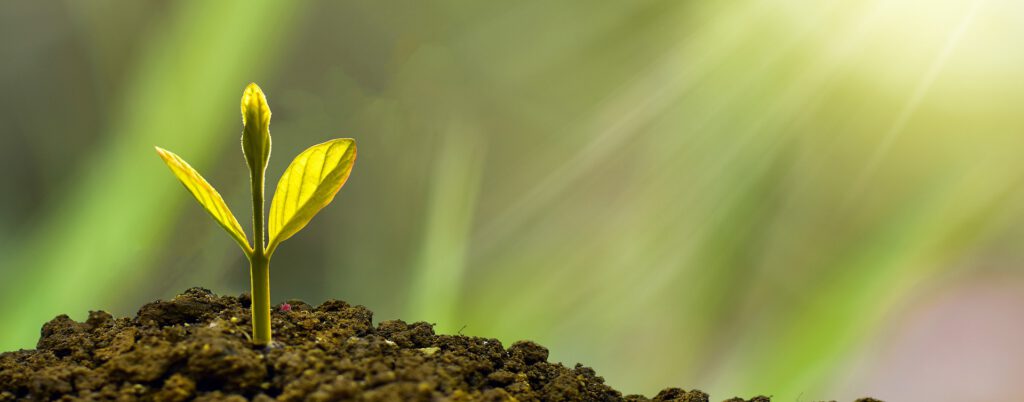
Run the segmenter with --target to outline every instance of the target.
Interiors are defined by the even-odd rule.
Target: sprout
[[[319,211],[332,201],[349,176],[356,157],[356,145],[353,139],[335,139],[310,147],[301,153],[291,162],[278,183],[266,221],[264,214],[265,171],[271,152],[271,140],[269,129],[271,114],[265,95],[255,83],[251,83],[244,91],[241,102],[243,129],[241,141],[243,151],[250,173],[252,195],[254,244],[250,245],[247,236],[219,193],[194,169],[178,155],[156,146],[157,152],[175,175],[203,207],[240,246],[250,262],[252,304],[253,344],[266,345],[271,344],[269,262],[278,245],[304,228]],[[267,236],[264,235],[265,222],[268,226]]]

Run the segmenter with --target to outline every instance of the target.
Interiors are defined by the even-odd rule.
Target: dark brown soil
[[[249,297],[218,297],[206,289],[193,288],[169,301],[159,301],[143,306],[135,318],[114,318],[106,312],[92,312],[83,324],[62,315],[44,325],[36,350],[24,350],[0,354],[0,401],[35,400],[272,401],[709,401],[703,391],[668,388],[651,399],[636,395],[624,396],[608,386],[592,369],[580,365],[570,368],[548,361],[548,349],[526,340],[505,348],[495,339],[434,334],[430,324],[384,321],[373,327],[371,310],[332,299],[315,308],[300,301],[289,301],[290,310],[279,307],[272,313],[276,346],[258,349],[250,345]],[[767,397],[756,397],[748,401],[767,402]],[[737,397],[730,402],[747,402]]]

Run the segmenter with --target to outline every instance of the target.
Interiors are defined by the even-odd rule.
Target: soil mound
[[[276,346],[257,349],[250,344],[249,296],[218,296],[205,289],[193,288],[169,301],[158,301],[143,306],[135,318],[114,318],[106,312],[91,312],[86,322],[78,323],[63,315],[43,325],[37,348],[0,354],[0,401],[21,400],[295,401],[708,401],[708,395],[696,390],[665,389],[652,399],[637,395],[625,396],[608,386],[589,368],[580,365],[570,368],[548,361],[548,349],[528,341],[519,341],[506,348],[496,339],[434,334],[431,324],[384,321],[373,327],[371,310],[333,299],[315,307],[296,300],[275,308],[272,319]],[[731,402],[766,402],[769,398],[757,397],[747,401],[735,397]]]

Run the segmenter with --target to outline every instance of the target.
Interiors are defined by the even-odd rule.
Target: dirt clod
[[[333,299],[315,307],[297,300],[289,300],[286,308],[275,307],[272,314],[276,345],[265,349],[250,344],[250,297],[220,297],[205,289],[193,288],[169,301],[158,301],[142,306],[135,318],[115,318],[104,312],[92,312],[82,324],[62,314],[44,325],[36,349],[0,353],[0,401],[27,400],[262,401],[630,401],[708,402],[708,395],[698,390],[664,389],[651,400],[639,395],[621,396],[590,368],[578,365],[572,368],[548,362],[549,350],[530,341],[519,341],[505,349],[498,340],[454,335],[436,335],[431,324],[385,321],[374,327],[370,310]],[[763,396],[747,402],[768,402]]]

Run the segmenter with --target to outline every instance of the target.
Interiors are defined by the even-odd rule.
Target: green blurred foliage
[[[553,360],[591,365],[618,389],[649,394],[668,385],[739,395],[770,394],[782,400],[823,399],[856,355],[886,335],[885,321],[926,288],[999,269],[1019,277],[1022,200],[1024,59],[1013,38],[1024,38],[1024,7],[1011,1],[833,1],[751,0],[731,2],[593,1],[443,2],[214,2],[0,2],[0,189],[0,323],[0,350],[32,346],[41,324],[61,312],[81,320],[91,308],[129,315],[144,302],[199,285],[227,294],[247,291],[246,262],[151,154],[154,143],[179,151],[218,188],[234,211],[246,211],[248,188],[239,148],[238,94],[249,81],[259,82],[273,104],[275,145],[267,177],[279,177],[289,160],[309,144],[337,137],[356,137],[361,149],[354,173],[334,204],[274,258],[273,300],[339,298],[371,307],[379,317],[436,322],[438,330],[514,340],[527,337],[551,347]]]

